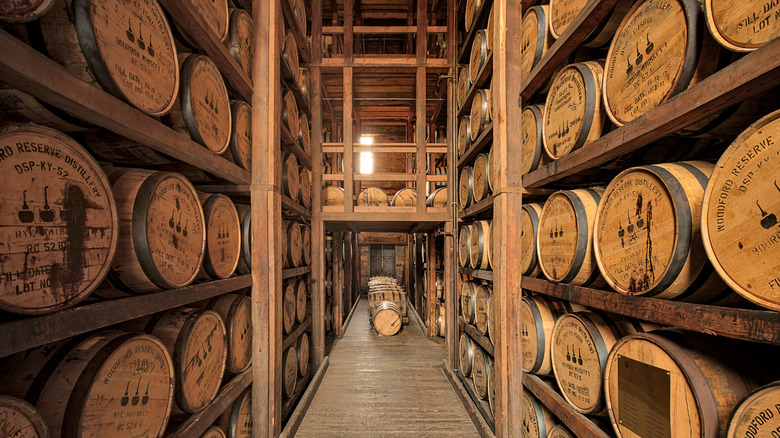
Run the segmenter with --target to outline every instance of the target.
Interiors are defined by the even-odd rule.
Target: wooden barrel
[[[92,83],[96,82],[112,95],[126,101],[143,112],[153,116],[160,116],[167,113],[173,106],[179,91],[179,65],[171,31],[166,16],[158,2],[149,0],[117,4],[107,0],[92,2],[77,0],[72,2],[58,1],[38,22],[46,50],[51,58],[85,81]]]
[[[524,431],[523,438],[548,438],[548,431],[555,425],[555,418],[549,410],[541,403],[528,391],[523,389],[523,427]]]
[[[484,153],[477,154],[472,171],[473,173],[473,202],[476,203],[486,198],[490,192],[490,189],[488,181],[488,177],[490,173],[490,161],[488,155]]]
[[[288,152],[284,157],[283,162],[282,183],[283,181],[284,194],[291,199],[298,200],[300,192],[300,177],[298,160],[292,152]]]
[[[4,83],[0,83],[0,110],[4,115],[4,124],[17,123],[34,123],[46,126],[65,133],[78,132],[90,132],[96,128],[70,115],[66,112]],[[157,162],[168,162],[160,157],[162,156],[146,146],[146,150],[152,151],[151,155],[157,155]],[[80,140],[85,146],[90,147],[86,140],[82,138]]]
[[[438,300],[444,301],[445,288],[444,277],[442,272],[437,272],[435,276],[435,295]]]
[[[476,32],[473,39],[469,61],[468,72],[470,80],[472,84],[476,83],[480,73],[487,59],[488,50],[486,33],[484,29]]]
[[[495,307],[495,302],[492,293],[487,297],[487,310],[488,314],[487,323],[487,333],[492,343],[495,343],[497,339],[498,321],[498,317],[497,310]]]
[[[635,430],[668,430],[675,437],[725,437],[730,415],[737,403],[747,395],[749,391],[759,386],[763,376],[757,376],[758,368],[765,368],[768,363],[762,364],[763,358],[754,360],[752,355],[739,346],[728,344],[726,349],[722,339],[714,340],[705,335],[695,335],[672,330],[662,330],[651,333],[635,334],[624,338],[616,343],[606,363],[604,385],[611,421],[618,437],[635,436]],[[750,363],[751,371],[745,370],[745,358]],[[770,431],[755,436],[770,437]],[[642,415],[636,415],[641,409]]]
[[[417,201],[417,193],[416,189],[409,187],[398,190],[393,197],[389,205],[395,206],[410,207],[416,207]]]
[[[229,30],[229,6],[227,0],[188,0],[198,14],[206,23],[206,29],[210,31],[220,42],[225,42],[228,36]],[[190,36],[183,32],[187,44],[197,46]]]
[[[46,14],[55,2],[55,0],[12,0],[0,3],[0,21],[8,23],[12,23],[27,22],[35,20]],[[11,432],[8,436],[14,436]]]
[[[295,346],[290,346],[283,354],[283,367],[282,384],[283,394],[285,398],[291,398],[294,394],[297,386],[298,368],[298,360]]]
[[[611,287],[622,294],[707,303],[719,302],[730,297],[732,293],[713,270],[705,256],[700,231],[701,200],[713,169],[710,163],[692,161],[635,167],[625,170],[611,182],[602,196],[602,201],[597,212],[594,230],[594,251],[596,260],[604,278]]]
[[[282,50],[282,58],[286,63],[289,70],[292,74],[297,83],[299,72],[299,60],[297,43],[292,32],[288,29],[285,36],[283,49]],[[297,132],[297,130],[291,130],[291,132]],[[297,112],[297,105],[296,110]]]
[[[464,377],[470,377],[472,373],[473,367],[474,344],[471,338],[465,333],[461,333],[459,340],[459,357],[460,371]]]
[[[332,263],[333,249],[333,235],[325,235],[325,249],[324,247],[326,265],[330,265]],[[330,277],[326,275],[326,281],[330,281]],[[326,282],[326,288],[330,286]]]
[[[569,65],[556,76],[548,93],[544,108],[542,132],[542,139],[546,153],[551,159],[557,159],[594,141],[600,137],[606,120],[604,109],[601,103],[601,88],[603,72],[603,61],[589,61]]]
[[[466,0],[465,10],[464,25],[466,32],[470,31],[473,23],[476,18],[478,13],[481,8],[482,0]]]
[[[344,189],[340,187],[336,186],[328,186],[322,189],[322,202],[323,206],[343,206],[345,201],[344,193]]]
[[[564,426],[560,424],[556,424],[549,430],[547,438],[576,438],[576,436],[567,430]]]
[[[486,270],[490,267],[488,261],[489,257],[488,254],[492,251],[491,242],[489,238],[491,225],[490,220],[480,220],[473,223],[469,239],[469,255],[470,265],[473,269]]]
[[[247,205],[236,205],[237,212],[239,216],[241,225],[240,231],[241,237],[241,255],[237,267],[236,272],[243,275],[251,273],[251,252],[252,247],[251,228],[251,216],[250,207]]]
[[[302,35],[307,36],[307,22],[306,9],[305,4],[303,0],[297,0],[293,2],[293,10],[296,21],[299,29]]]
[[[32,405],[21,399],[5,395],[0,395],[0,419],[2,419],[2,432],[6,437],[33,438],[49,438],[49,431],[47,426],[40,414]]]
[[[585,0],[551,0],[549,7],[549,26],[551,34],[555,39],[559,39],[576,19],[588,2]],[[608,15],[602,19],[598,26],[589,34],[581,44],[583,47],[599,48],[608,44],[614,35],[617,28],[627,13],[631,5],[631,2],[618,2]]]
[[[500,167],[500,163],[498,161],[498,154],[493,154],[493,150],[492,146],[488,153],[489,170],[488,175],[488,184],[491,191],[493,193],[496,189],[498,181],[498,175]]]
[[[226,327],[219,314],[216,311],[182,307],[159,314],[140,318],[126,323],[121,326],[123,330],[135,332],[146,332],[159,338],[173,359],[176,381],[174,397],[175,402],[173,414],[200,412],[215,398],[221,385],[225,369],[227,356]]]
[[[307,284],[306,279],[302,278],[297,281],[296,285],[295,296],[295,318],[298,323],[303,323],[306,317],[307,309],[307,299],[308,293],[307,289],[308,285]]]
[[[490,90],[486,89],[480,89],[475,94],[472,103],[469,120],[471,141],[475,141],[479,136],[479,135],[492,119],[491,108],[491,97]]]
[[[326,295],[330,296],[332,295],[333,283],[332,279],[333,277],[333,273],[331,268],[326,269],[325,282]]]
[[[474,324],[476,317],[476,295],[478,284],[473,281],[465,281],[461,287],[460,301],[461,315],[467,324]]]
[[[699,55],[701,36],[701,12],[699,2],[690,0],[644,0],[635,4],[622,21],[609,47],[603,81],[603,99],[608,117],[619,127],[639,117],[687,88],[692,82],[699,58],[710,62],[712,57]]]
[[[491,53],[493,49],[494,27],[494,22],[493,5],[491,4],[489,5],[490,9],[488,16],[485,31],[486,32],[487,46],[488,53]],[[491,83],[492,85],[492,78]]]
[[[496,382],[496,372],[491,372],[488,377],[488,402],[491,415],[495,416]]]
[[[527,78],[532,69],[542,58],[554,41],[549,29],[549,5],[539,5],[528,8],[525,12],[522,21],[521,52],[521,77]]]
[[[15,397],[24,398],[36,408],[48,428],[50,436],[96,436],[129,437],[138,436],[139,428],[151,435],[161,436],[165,431],[174,397],[174,363],[162,342],[153,336],[115,331],[103,331],[87,336],[83,336],[10,356],[4,365],[2,375],[4,391]],[[143,424],[135,421],[136,417],[143,418]],[[107,400],[115,401],[108,405]]]
[[[457,94],[457,98],[458,108],[461,108],[465,102],[469,90],[471,86],[471,82],[469,78],[468,72],[468,68],[465,66],[463,66],[458,69]]]
[[[206,307],[218,313],[224,322],[226,329],[227,352],[226,367],[226,373],[235,374],[245,371],[251,365],[252,355],[252,314],[250,297],[236,294],[225,294],[211,299]]]
[[[225,195],[219,194],[213,194],[199,193],[198,196],[202,204],[206,228],[206,243],[203,261],[203,268],[209,277],[216,279],[226,278],[232,275],[237,267],[240,258],[241,244],[240,222],[236,208],[231,199]]]
[[[539,262],[536,242],[540,216],[542,211],[542,205],[538,203],[522,204],[521,219],[521,261],[522,275],[535,277],[542,271]]]
[[[228,438],[252,438],[253,434],[252,429],[253,422],[252,415],[252,392],[251,387],[245,390],[232,404],[218,420],[220,426],[225,432]]]
[[[587,310],[583,305],[555,299],[542,295],[527,295],[522,298],[521,307],[521,334],[523,358],[522,365],[524,372],[540,375],[552,375],[551,349],[552,334],[555,324],[559,317],[567,313]]]
[[[473,169],[466,165],[460,172],[458,196],[459,198],[459,206],[462,211],[473,204]]]
[[[299,121],[299,129],[297,133],[297,140],[299,145],[304,152],[306,156],[311,156],[311,133],[310,129],[309,120],[305,113],[301,113]]]
[[[308,225],[301,225],[302,243],[302,266],[307,266],[311,265],[312,260],[311,231],[311,227]]]
[[[601,312],[582,311],[560,315],[551,333],[551,355],[552,367],[555,377],[563,396],[574,409],[582,413],[596,415],[603,414],[606,407],[603,390],[604,367],[607,362],[607,358],[613,346],[621,337],[634,333],[643,332],[658,326],[644,325],[638,321],[618,315]]]
[[[458,131],[457,141],[458,149],[458,156],[460,157],[464,156],[471,147],[472,142],[471,137],[471,127],[470,116],[463,116],[460,121]]]
[[[252,49],[252,23],[251,14],[240,8],[235,8],[230,10],[229,21],[229,33],[227,41],[231,55],[243,70],[251,77]]]
[[[229,144],[229,152],[233,162],[240,167],[251,172],[252,158],[252,137],[251,128],[252,112],[251,108],[246,102],[238,100],[231,101],[232,126]]]
[[[292,90],[289,89],[284,91],[282,103],[282,120],[284,124],[289,131],[291,135],[293,135],[300,132],[300,124],[299,113],[296,100]]]
[[[753,391],[743,398],[734,409],[729,419],[726,438],[757,438],[765,436],[780,436],[780,413],[776,411],[780,403],[780,382],[776,381],[770,384],[763,386]]]
[[[521,115],[521,131],[522,139],[521,152],[522,156],[521,173],[524,175],[538,168],[542,163],[543,157],[547,155],[544,151],[543,132],[543,119],[544,107],[540,105],[531,105],[524,108]]]
[[[604,189],[600,187],[586,189],[564,190],[552,194],[545,203],[539,219],[536,248],[541,271],[548,280],[555,282],[561,282],[597,288],[604,284],[593,256],[592,246],[592,231],[597,208]]]
[[[469,225],[463,225],[459,231],[458,244],[458,258],[460,266],[467,268],[470,266],[470,238],[472,227],[469,223]]]
[[[202,438],[227,438],[227,436],[223,429],[218,426],[211,426],[210,428],[205,431],[201,437]]]
[[[170,125],[181,132],[185,132],[195,141],[217,154],[221,154],[227,150],[231,135],[232,117],[228,92],[221,73],[215,63],[209,58],[203,55],[193,54],[179,56],[181,65],[181,82],[178,101],[180,105],[175,106],[171,112],[163,119]]]
[[[482,348],[477,345],[474,345],[472,368],[472,380],[477,396],[484,400],[488,400],[488,383],[489,375],[492,370],[492,358]]]
[[[283,329],[285,334],[289,334],[295,325],[296,313],[296,291],[297,293],[296,281],[292,280],[284,284],[283,303]]]
[[[2,281],[0,285],[0,309],[10,312],[26,314],[48,313],[68,307],[82,300],[100,285],[107,273],[115,254],[119,238],[118,215],[114,197],[110,189],[110,183],[100,166],[81,146],[70,138],[52,129],[30,124],[9,126],[0,130],[0,165],[8,189],[0,192],[0,237],[3,243]]]
[[[448,175],[448,170],[445,166],[434,167],[434,174],[440,176],[444,176]],[[437,189],[442,187],[446,187],[447,183],[446,179],[445,181],[435,181],[433,184],[434,189]]]
[[[367,187],[360,192],[357,198],[357,206],[389,206],[389,199],[386,193],[381,189],[377,187]]]
[[[759,120],[738,136],[719,160],[713,171],[702,202],[701,230],[705,250],[715,269],[730,287],[743,297],[766,308],[780,310],[780,300],[776,292],[780,286],[780,247],[778,243],[778,216],[780,212],[780,160],[778,156],[780,149],[776,140],[780,134],[780,110]]]
[[[478,286],[474,298],[475,326],[480,333],[484,335],[488,335],[489,315],[489,308],[490,298],[492,295],[492,285],[486,283]]]
[[[704,0],[706,21],[710,32],[719,43],[729,50],[740,52],[746,52],[755,50],[780,36],[780,22],[777,15],[778,6],[776,2],[756,1],[731,2],[723,0]]]
[[[425,204],[429,207],[438,208],[443,208],[447,207],[448,201],[447,187],[442,187],[433,191],[428,197]]]
[[[298,200],[306,209],[311,208],[311,192],[312,188],[311,183],[311,171],[305,167],[301,166],[299,170],[299,193]]]
[[[375,330],[381,335],[386,336],[392,336],[398,333],[402,325],[402,319],[401,312],[397,304],[391,301],[383,301],[373,308],[372,315],[372,319]]]
[[[439,337],[446,337],[446,306],[443,304],[436,306],[436,314],[435,318],[436,328],[436,332]]]
[[[299,83],[300,91],[310,108],[311,106],[311,95],[312,91],[311,76],[310,70],[307,68],[299,68],[299,75],[300,79]]]
[[[298,373],[300,377],[304,377],[307,373],[309,368],[310,340],[308,332],[303,332],[299,338],[296,343],[296,353],[298,361]]]
[[[199,271],[205,250],[206,235],[204,214],[197,193],[189,181],[178,174],[137,169],[124,169],[114,168],[109,171],[109,178],[117,204],[120,228],[129,231],[121,236],[108,278],[112,285],[124,292],[146,293],[154,290],[184,287],[191,283]]]

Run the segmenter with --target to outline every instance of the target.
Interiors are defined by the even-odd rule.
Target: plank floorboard
[[[329,354],[330,366],[295,437],[402,437],[415,436],[438,437],[478,437],[477,430],[452,389],[441,368],[445,353],[443,343],[427,339],[414,317],[399,335],[384,338],[370,328],[366,300],[362,298],[343,338],[335,341]]]

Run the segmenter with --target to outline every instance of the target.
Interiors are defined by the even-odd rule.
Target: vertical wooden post
[[[353,70],[352,66],[353,50],[354,43],[353,38],[353,18],[354,0],[345,0],[344,5],[344,57],[343,84],[344,91],[343,110],[343,120],[344,172],[345,212],[352,212],[354,199],[354,160],[353,145],[354,141],[353,134]]]
[[[497,373],[495,418],[496,436],[521,436],[523,419],[522,398],[522,346],[520,330],[521,274],[512,264],[521,258],[520,238],[521,234],[520,215],[522,204],[522,178],[519,172],[512,171],[521,167],[521,136],[515,134],[520,131],[521,109],[518,101],[520,78],[520,53],[516,48],[520,46],[522,8],[508,0],[495,0],[494,5],[494,43],[493,72],[496,90],[494,104],[498,114],[494,119],[493,146],[499,169],[497,185],[494,195],[494,214],[493,225],[494,241],[502,243],[494,247],[494,287],[491,303],[497,312],[499,324],[494,343],[494,362]]]
[[[425,284],[423,280],[423,269],[422,246],[422,234],[415,234],[415,274],[416,282],[415,280],[416,287],[414,299],[414,306],[418,314],[423,312],[422,305],[422,296],[424,293]]]
[[[427,241],[427,273],[428,271],[426,289],[427,293],[426,300],[427,304],[426,317],[428,328],[427,333],[429,337],[435,336],[435,314],[436,294],[435,287],[436,269],[435,264],[436,254],[435,235],[429,232]]]
[[[354,301],[358,301],[357,300],[360,294],[360,249],[358,241],[358,233],[353,233],[353,262],[355,266],[354,272],[353,293]]]
[[[354,278],[353,271],[353,255],[352,250],[353,236],[355,233],[350,232],[345,233],[346,237],[344,244],[344,290],[343,294],[344,296],[344,308],[348,314],[353,304],[352,296],[353,278]]]
[[[458,278],[457,262],[454,252],[456,247],[457,225],[455,190],[457,186],[456,150],[455,143],[457,129],[455,87],[456,62],[455,37],[457,30],[457,18],[455,0],[447,0],[447,8],[450,12],[447,16],[448,29],[447,36],[447,57],[452,60],[449,72],[448,88],[447,96],[449,104],[447,106],[447,160],[448,178],[447,182],[448,200],[448,211],[453,218],[445,227],[445,231],[452,233],[445,240],[445,275],[446,331],[446,344],[447,358],[451,368],[454,369],[458,360],[458,321],[457,317],[458,299],[457,276]]]
[[[412,240],[412,234],[407,234],[406,240],[406,244],[404,248],[404,269],[403,273],[404,283],[404,289],[408,294],[412,294],[412,270],[411,268],[413,264],[412,259],[412,248],[411,244]]]
[[[417,213],[424,213],[426,209],[426,139],[425,134],[426,118],[426,84],[427,20],[427,1],[418,0],[417,5],[417,25],[416,58],[417,62],[416,75],[416,121],[415,130],[416,152],[416,185],[418,194],[417,199]]]
[[[339,338],[343,336],[342,327],[344,308],[344,272],[343,249],[343,239],[344,233],[340,232],[335,232],[333,239],[333,249],[332,253],[333,261],[333,295],[337,312],[333,322],[334,326],[334,335]]]
[[[324,238],[324,224],[322,220],[321,198],[322,190],[322,155],[321,151],[322,139],[321,71],[319,66],[322,56],[322,36],[321,32],[322,22],[322,0],[312,0],[312,64],[310,68],[311,85],[310,98],[312,117],[311,125],[312,131],[311,139],[312,149],[312,287],[311,295],[312,303],[312,356],[314,370],[318,369],[324,359],[325,351],[324,339],[325,335],[325,304],[326,300],[324,284],[325,273]]]

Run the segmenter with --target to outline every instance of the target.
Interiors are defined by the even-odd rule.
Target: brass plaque
[[[628,429],[644,438],[671,438],[670,405],[670,376],[668,371],[618,354],[618,421],[620,426]]]

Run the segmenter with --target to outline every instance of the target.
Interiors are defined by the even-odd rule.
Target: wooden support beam
[[[353,145],[352,108],[353,86],[352,88],[353,67],[345,67],[343,71],[344,95],[343,115],[344,125],[343,142],[345,146],[343,159],[344,167],[344,190],[345,194],[344,211],[348,213],[353,211],[354,187],[353,178],[354,180]],[[350,0],[346,0],[350,3]]]
[[[339,338],[343,337],[342,327],[344,308],[344,271],[343,248],[343,241],[344,233],[336,232],[333,236],[333,251],[332,249],[333,265],[332,271],[333,279],[333,296],[335,300],[334,304],[337,310],[333,323],[335,336]]]
[[[312,57],[314,64],[310,67],[311,87],[312,94],[310,100],[312,115],[311,125],[312,167],[312,240],[312,288],[311,292],[312,308],[312,331],[311,342],[313,367],[318,370],[325,360],[325,317],[324,319],[326,296],[324,284],[325,272],[325,253],[324,228],[321,215],[322,164],[322,102],[321,93],[325,91],[321,83],[321,72],[320,67],[316,65],[322,56],[321,46],[322,42],[321,28],[322,24],[322,0],[312,0]],[[333,117],[331,108],[331,119]]]
[[[415,240],[415,279],[416,288],[414,296],[414,307],[419,312],[422,308],[422,296],[425,292],[425,284],[423,278],[423,260],[422,253],[423,243],[422,234],[414,234]]]
[[[427,269],[426,300],[425,319],[427,326],[427,336],[432,337],[436,336],[435,317],[436,294],[435,287],[436,269],[435,265],[436,253],[435,236],[432,232],[427,235],[427,249],[426,253],[427,259]]]
[[[344,288],[343,295],[344,309],[352,309],[353,305],[352,293],[354,273],[353,272],[354,265],[353,260],[354,255],[353,252],[353,240],[355,233],[349,232],[351,233],[346,233],[346,238],[344,242]],[[344,335],[343,330],[340,336]],[[342,320],[342,326],[344,325]]]

